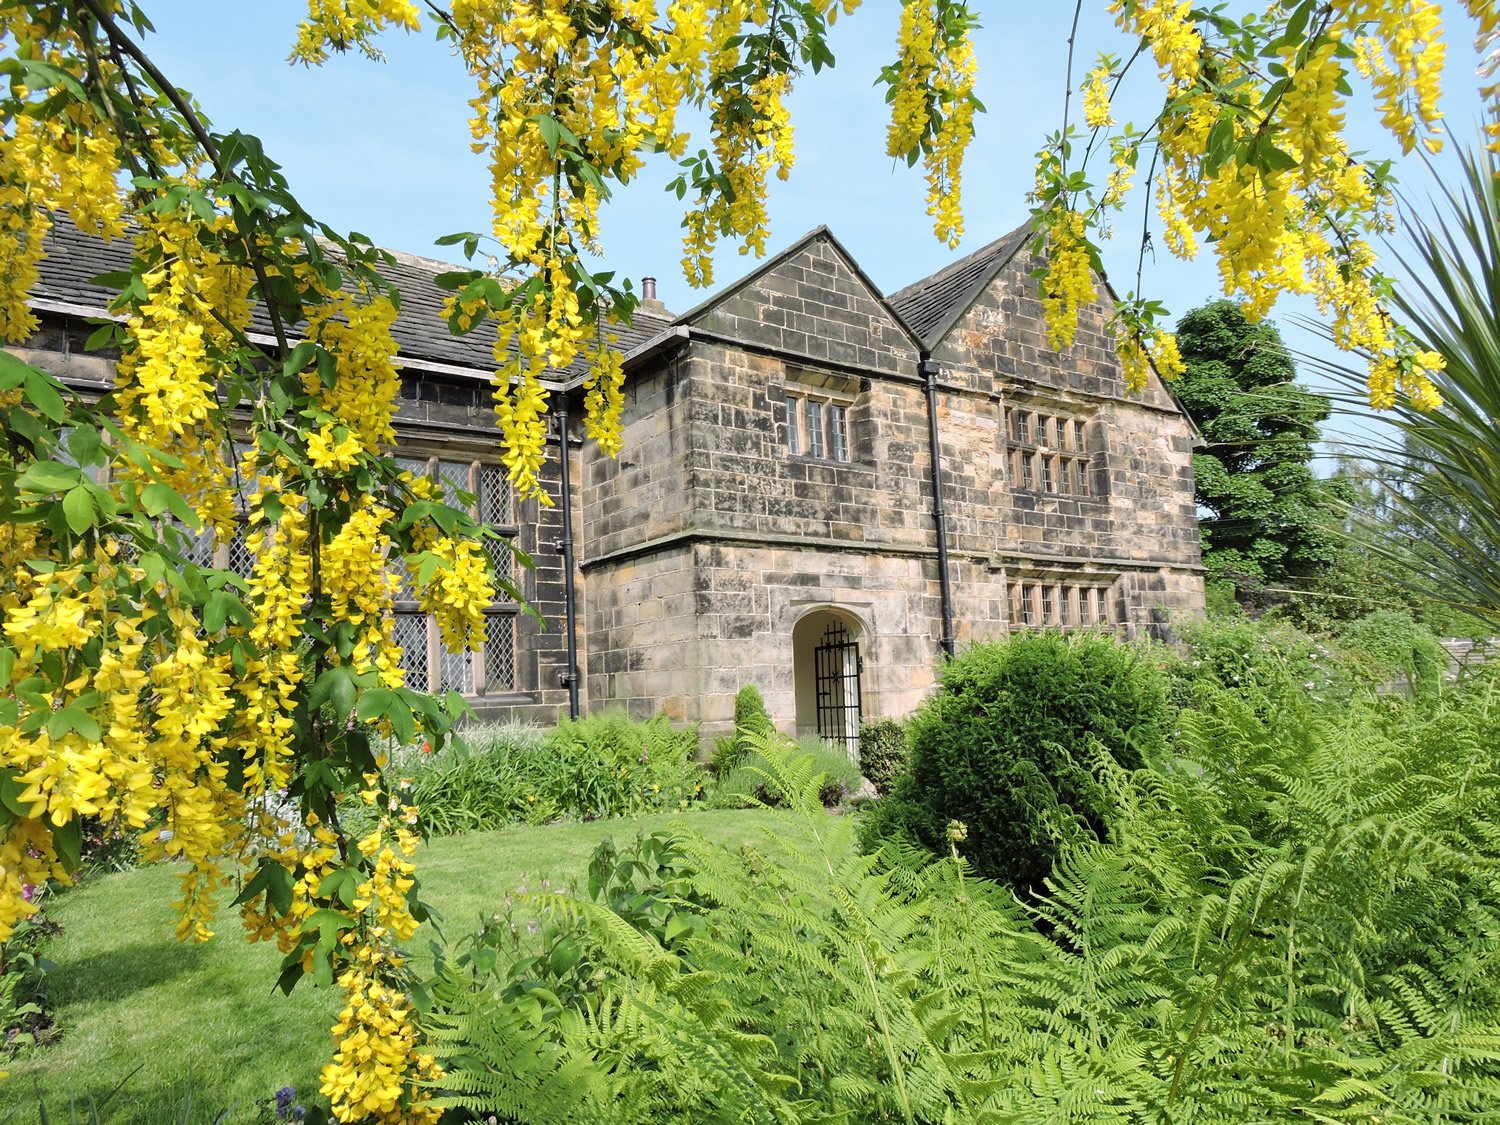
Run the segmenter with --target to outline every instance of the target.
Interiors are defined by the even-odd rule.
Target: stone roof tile
[[[488,380],[493,367],[494,327],[483,324],[465,337],[452,334],[441,311],[448,294],[435,283],[437,276],[463,267],[404,253],[395,253],[393,263],[381,266],[381,274],[398,287],[402,307],[392,330],[402,359],[441,364],[458,369],[454,374]],[[47,256],[42,260],[33,299],[70,306],[83,315],[104,316],[116,292],[93,282],[97,276],[129,269],[133,245],[128,237],[108,242],[80,231],[63,216],[59,216],[46,241]],[[627,354],[670,327],[673,317],[639,309],[632,325],[614,327],[622,351]],[[257,305],[252,318],[252,330],[270,338],[273,329],[263,307]],[[546,374],[553,380],[570,380],[587,374],[587,366],[580,360],[564,372],[550,371]]]
[[[998,272],[1009,263],[1034,233],[1029,221],[1011,232],[935,273],[889,295],[887,301],[924,348],[931,351],[975,301]]]

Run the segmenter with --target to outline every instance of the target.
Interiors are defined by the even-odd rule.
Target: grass
[[[101,1100],[124,1078],[126,1084],[101,1116],[110,1125],[175,1123],[189,1090],[194,1102],[189,1122],[213,1122],[228,1109],[227,1123],[273,1120],[253,1103],[290,1084],[304,1097],[316,1096],[319,1069],[332,1053],[328,1029],[337,1010],[337,994],[302,983],[289,998],[273,990],[280,958],[274,946],[244,942],[233,911],[224,912],[216,939],[200,945],[181,945],[173,938],[174,869],[158,866],[92,879],[86,886],[56,898],[49,913],[64,929],[43,951],[58,966],[48,978],[48,990],[62,1037],[50,1047],[24,1050],[6,1064],[11,1076],[0,1085],[0,1123],[36,1122],[39,1092],[53,1121],[68,1121],[68,1099],[74,1099],[84,1120],[88,1097]],[[784,831],[792,822],[765,810],[705,810],[621,820],[515,828],[441,839],[426,844],[416,860],[425,896],[439,912],[448,935],[458,937],[525,879],[534,890],[545,877],[556,886],[582,880],[587,859],[599,841],[612,835],[620,842],[679,822],[730,848],[749,842],[775,849],[772,827]],[[424,926],[412,943],[420,966],[426,967],[429,932]]]

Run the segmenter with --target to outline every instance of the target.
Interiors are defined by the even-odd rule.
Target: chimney
[[[641,311],[658,318],[672,319],[674,316],[657,297],[657,278],[649,276],[645,276],[641,278],[639,307]]]

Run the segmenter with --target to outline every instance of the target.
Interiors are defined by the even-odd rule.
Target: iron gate
[[[860,705],[862,660],[859,653],[857,640],[849,634],[841,622],[835,621],[828,626],[821,641],[814,650],[817,734],[824,740],[842,746],[852,759],[857,760],[861,709]]]

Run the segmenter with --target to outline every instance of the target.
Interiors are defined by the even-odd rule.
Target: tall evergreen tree
[[[1334,487],[1316,478],[1311,465],[1320,425],[1330,414],[1330,399],[1295,383],[1295,365],[1273,322],[1250,322],[1237,303],[1221,299],[1188,313],[1177,326],[1186,371],[1175,387],[1184,407],[1203,432],[1207,447],[1194,458],[1197,502],[1200,508],[1204,560],[1209,581],[1230,581],[1239,600],[1253,605],[1275,600],[1266,588],[1321,576],[1337,557]]]

